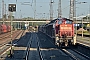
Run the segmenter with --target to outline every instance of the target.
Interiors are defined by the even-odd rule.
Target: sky
[[[36,7],[35,9],[34,3],[35,4],[34,2],[35,0],[17,0],[17,3],[16,0],[4,0],[4,3],[5,1],[7,11],[6,11],[8,16],[9,12],[8,14],[8,4],[16,4],[16,8],[17,6],[16,10],[18,11],[14,12],[13,11],[13,16],[14,14],[15,18],[17,18],[32,17],[32,18],[36,17],[34,18],[45,18],[49,19],[50,13],[50,0],[36,0]],[[78,16],[85,15],[89,14],[90,8],[90,0],[76,0],[76,15]],[[68,18],[69,16],[70,4],[70,0],[62,0],[61,4],[62,4],[61,8],[62,7],[61,11],[62,9],[62,17],[64,17]],[[58,13],[57,8],[58,10],[58,1],[60,0],[52,0],[54,1],[53,6],[53,17],[56,18],[57,18]],[[1,13],[2,15],[2,0],[0,0],[0,10],[1,8],[0,13],[0,17],[2,17]],[[36,16],[34,16],[34,10],[36,9]],[[78,4],[80,3],[78,2],[88,2],[86,3]],[[24,3],[27,2],[29,3]]]

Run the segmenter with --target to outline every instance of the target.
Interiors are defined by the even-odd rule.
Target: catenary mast
[[[75,13],[75,0],[70,0],[70,13],[69,17],[72,21],[73,20],[73,16],[74,18],[76,14]]]
[[[50,0],[50,20],[53,20],[53,2],[54,1]]]
[[[58,18],[61,18],[62,13],[61,12],[61,0],[59,0],[58,7]]]
[[[2,0],[2,13],[3,25],[4,23],[4,0]]]

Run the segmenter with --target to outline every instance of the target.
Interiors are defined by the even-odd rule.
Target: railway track
[[[81,55],[86,58],[90,60],[90,57],[85,55],[86,54],[83,54],[77,50],[71,49],[76,52],[80,55]]]
[[[10,32],[6,33],[0,35],[0,40],[2,40],[10,37]],[[15,32],[17,31],[13,31],[13,33]]]
[[[62,49],[62,51],[63,51],[68,55],[75,60],[90,60],[90,58],[85,57],[83,53],[82,55],[71,49]]]
[[[71,57],[72,60],[90,60],[90,57],[87,56],[79,51],[78,51],[74,48],[70,47],[72,48],[65,48],[65,49],[55,46],[55,44],[53,44],[54,43],[49,40],[50,41],[53,45],[54,46],[59,50],[64,52],[64,53],[70,57]],[[47,38],[47,40],[48,40],[48,39]]]
[[[80,44],[90,47],[90,42],[80,41],[82,40],[77,40],[77,43]]]
[[[11,40],[10,33],[9,33],[5,35],[4,35],[2,39],[1,38],[0,42],[1,40],[0,45],[4,45],[10,42],[11,41],[10,38]],[[12,40],[13,40],[23,31],[14,31],[13,33]],[[16,36],[15,37],[15,35],[16,35]],[[6,38],[5,39],[5,37],[6,37]]]
[[[30,57],[33,57],[30,55],[33,55],[34,59],[35,60],[35,59],[38,60],[46,60],[44,59],[49,60],[59,60],[57,59],[64,60],[68,60],[66,59],[71,60],[90,60],[88,56],[86,56],[80,52],[78,51],[76,51],[75,47],[74,49],[72,48],[62,49],[53,44],[53,42],[51,42],[51,38],[46,38],[48,37],[42,34],[39,34],[34,32],[33,34],[32,32],[30,36],[29,32],[27,36],[24,36],[27,37],[28,35],[29,38],[28,37],[28,42],[26,50],[24,53],[25,54],[23,59],[28,60],[30,60]],[[3,58],[2,55],[1,58]],[[33,60],[32,58],[31,60]],[[35,52],[32,52],[33,51]],[[37,54],[34,54],[35,53]]]
[[[34,41],[31,41],[35,38],[37,41],[38,39],[38,38],[36,34],[31,34],[31,36],[27,45],[27,47],[25,52],[26,56],[25,54],[25,60],[29,60],[30,54],[30,50],[32,50],[32,42]],[[39,57],[37,60],[40,59],[38,60],[43,60],[42,54],[40,48],[40,44],[38,40],[36,43],[37,47],[37,49],[36,47]],[[34,36],[35,36],[35,37],[34,38]]]
[[[4,58],[2,56],[5,52],[6,54],[6,51],[10,50],[11,46],[12,45],[7,45],[7,43],[11,42],[7,40],[9,42],[5,42],[0,48],[0,58]],[[24,32],[22,31],[18,31],[18,34],[12,35],[14,36],[13,39],[14,40],[21,34]],[[16,42],[12,42],[14,43]],[[15,31],[15,33],[16,33],[16,32]],[[21,36],[22,36],[23,35],[21,35]],[[13,45],[12,46],[13,48]]]
[[[4,44],[5,40],[6,42],[9,37],[10,39],[10,33],[6,33],[8,34],[0,35],[0,42],[1,40],[0,45]],[[14,36],[14,32],[15,33],[19,31],[14,31],[13,34]]]
[[[74,49],[71,48],[65,48],[64,50],[63,48],[57,47],[59,49],[64,52],[65,54],[67,54],[69,57],[71,57],[73,60],[89,60],[90,59],[84,56],[84,54],[82,54],[82,53],[80,54],[80,52],[79,51],[77,52]],[[81,55],[82,54],[82,55]]]
[[[48,38],[47,37],[47,36],[42,35],[44,34],[39,34],[38,38],[39,37],[40,48],[41,54],[43,58],[43,60],[59,60],[57,59],[62,60],[68,60],[66,59],[71,60],[73,60],[71,58],[58,48],[57,49],[57,45],[56,47],[50,40],[52,39]]]
[[[38,41],[37,43],[38,49],[40,60],[44,60],[42,53],[40,49],[40,42],[38,37],[37,34],[36,35],[37,37],[36,37]]]
[[[26,51],[24,52],[25,56],[25,58],[24,56],[25,60],[28,60],[28,58],[31,46],[32,42],[31,38],[32,40],[32,38],[32,34],[27,45]]]
[[[58,49],[62,50],[64,52],[72,58],[72,59],[77,60],[90,60],[90,57],[85,55],[86,54],[84,54],[80,52],[76,49],[74,47],[66,48],[65,49],[61,48],[58,47]]]

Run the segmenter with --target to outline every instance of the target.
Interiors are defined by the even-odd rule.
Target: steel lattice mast
[[[34,5],[35,3],[34,8],[34,20],[36,17],[36,0],[34,0]]]
[[[61,18],[62,13],[61,12],[61,0],[59,0],[58,7],[58,18]]]
[[[73,20],[73,16],[74,18],[76,14],[75,13],[75,0],[70,0],[70,13],[69,17],[72,21]]]
[[[53,20],[53,2],[54,1],[50,0],[50,20]]]
[[[6,11],[7,11],[6,8],[6,4],[3,5],[5,5],[4,10],[4,12],[5,10],[4,15],[5,20],[7,16]]]
[[[2,0],[2,13],[3,25],[4,23],[4,0]]]

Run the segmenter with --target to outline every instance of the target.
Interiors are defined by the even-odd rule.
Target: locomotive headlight
[[[11,7],[10,5],[9,7]]]
[[[13,7],[15,7],[14,5]]]

